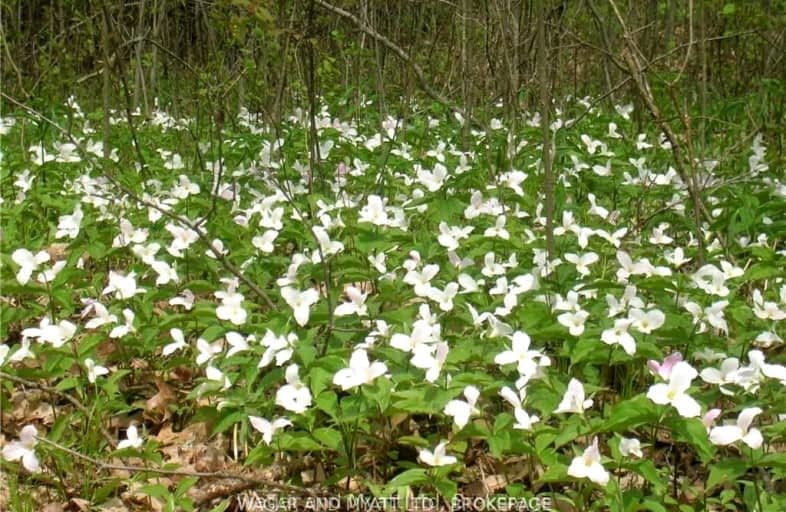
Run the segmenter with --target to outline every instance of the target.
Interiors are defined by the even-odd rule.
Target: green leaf
[[[746,473],[749,467],[748,463],[739,459],[723,459],[711,465],[709,475],[706,484],[706,488],[708,492],[718,485],[728,482],[732,483],[741,476]]]
[[[449,479],[435,479],[432,483],[439,493],[444,497],[450,500],[457,494],[457,483]]]
[[[223,432],[227,430],[235,424],[241,421],[245,418],[245,412],[237,410],[233,411],[230,410],[225,412],[214,426],[212,432],[214,435]]]
[[[316,396],[320,395],[325,390],[329,388],[332,383],[333,376],[335,372],[332,372],[319,366],[314,366],[308,371],[309,382],[312,394]]]
[[[646,479],[649,483],[653,485],[657,493],[662,493],[667,485],[659,475],[654,463],[650,460],[641,460],[631,465],[631,469]]]
[[[314,402],[317,409],[322,411],[335,421],[338,421],[338,406],[337,395],[331,391],[326,391],[318,395]]]
[[[60,381],[57,385],[55,389],[62,392],[74,388],[79,387],[80,383],[80,379],[76,377],[69,377]]]
[[[758,467],[771,468],[778,468],[782,470],[786,470],[786,457],[784,457],[782,453],[769,453],[771,454],[766,454],[761,457],[757,459],[756,464]]]
[[[388,483],[387,487],[391,488],[414,485],[424,484],[428,482],[428,477],[425,469],[418,468],[414,468],[405,471],[397,475]]]
[[[731,16],[735,14],[736,12],[736,5],[733,3],[727,3],[723,6],[722,10],[722,14],[725,16]]]
[[[686,442],[694,447],[704,463],[709,463],[713,457],[715,452],[714,448],[710,443],[704,424],[699,420],[695,418],[676,418],[673,423],[675,439]]]
[[[615,431],[620,432],[628,429],[651,421],[657,419],[658,413],[655,404],[644,395],[638,395],[633,398],[618,403],[613,406],[609,415],[603,426],[603,431]]]
[[[783,269],[770,264],[764,263],[755,263],[745,273],[743,279],[744,282],[768,279],[782,276]]]
[[[280,435],[278,441],[279,445],[282,450],[303,451],[315,451],[319,452],[324,451],[323,446],[312,438],[307,432],[295,432],[291,433],[287,432]]]
[[[330,449],[338,451],[342,444],[342,437],[340,431],[330,428],[324,427],[314,430],[313,435],[318,441]]]
[[[562,464],[553,464],[547,469],[538,481],[543,483],[556,482],[562,482],[567,481],[571,478],[567,474],[567,467]]]
[[[161,484],[143,485],[139,490],[139,492],[145,495],[153,497],[160,498],[166,497],[170,495],[170,493],[167,487]]]

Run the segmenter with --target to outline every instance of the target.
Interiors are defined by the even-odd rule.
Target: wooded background
[[[690,114],[700,125],[746,118],[773,137],[783,123],[786,103],[786,0],[435,0],[431,1],[311,0],[139,0],[122,2],[103,0],[22,0],[2,2],[2,76],[5,93],[25,102],[63,100],[72,93],[88,102],[87,107],[127,105],[149,115],[155,102],[182,114],[209,107],[217,117],[243,106],[277,120],[293,107],[314,107],[321,95],[357,113],[367,98],[383,114],[400,112],[412,98],[429,98],[477,119],[500,101],[514,123],[517,112],[541,104],[540,85],[558,108],[566,96],[591,96],[612,104],[627,101],[645,102],[635,75],[638,68],[667,120]],[[638,108],[639,123],[646,120],[647,108]]]

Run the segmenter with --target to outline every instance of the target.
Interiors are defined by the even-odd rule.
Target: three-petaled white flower
[[[3,458],[10,461],[21,460],[24,467],[31,472],[36,472],[40,471],[40,464],[34,449],[37,443],[37,429],[32,425],[26,425],[20,432],[20,440],[7,443],[3,448],[2,453]]]
[[[346,316],[356,314],[359,316],[368,316],[368,310],[365,302],[369,292],[363,293],[359,288],[350,285],[345,287],[345,292],[349,301],[341,303],[335,308],[334,313],[335,316]]]
[[[143,439],[139,435],[137,427],[134,425],[130,425],[127,429],[126,434],[126,438],[118,443],[117,449],[133,448],[137,448],[141,447],[143,443]]]
[[[290,307],[292,308],[294,317],[299,326],[303,326],[308,323],[310,312],[310,306],[316,303],[320,297],[317,289],[311,288],[301,292],[290,286],[286,286],[280,289],[281,295]]]
[[[419,453],[419,458],[427,465],[436,467],[454,464],[458,461],[455,456],[446,455],[446,448],[447,442],[443,441],[437,445],[433,452],[427,449],[421,449]]]
[[[499,353],[495,358],[495,363],[499,365],[504,365],[513,363],[517,363],[517,368],[520,375],[528,379],[538,375],[539,368],[549,366],[551,362],[548,356],[544,355],[540,350],[534,350],[530,349],[531,338],[523,331],[515,331],[511,337],[511,349]]]
[[[172,354],[182,349],[187,347],[185,340],[183,331],[178,328],[170,328],[170,334],[174,342],[168,344],[163,347],[162,351],[162,355],[167,356]]]
[[[620,441],[619,448],[620,453],[624,456],[633,456],[641,458],[644,455],[641,449],[641,445],[639,440],[635,438],[628,438],[622,437]]]
[[[715,427],[710,430],[709,437],[711,442],[716,445],[728,445],[740,440],[751,448],[756,449],[760,447],[764,441],[761,433],[758,429],[749,427],[756,416],[762,413],[762,408],[756,407],[743,409],[740,413],[735,424],[719,426]]]
[[[632,335],[628,332],[628,329],[632,323],[632,320],[628,319],[616,319],[613,327],[603,331],[601,335],[601,340],[608,345],[620,345],[628,355],[634,355],[636,351],[636,347],[635,340]]]
[[[447,403],[443,412],[454,419],[455,424],[461,429],[468,423],[470,416],[479,413],[476,404],[480,394],[479,390],[474,386],[466,386],[463,392],[466,401],[462,400],[452,400]]]
[[[333,384],[340,386],[344,390],[350,389],[359,386],[373,382],[376,378],[384,375],[388,369],[385,363],[377,361],[371,363],[365,349],[359,349],[354,351],[350,359],[349,367],[340,370],[334,375]]]
[[[100,365],[96,365],[94,361],[90,358],[86,358],[84,362],[87,373],[88,379],[90,383],[95,383],[98,376],[107,375],[110,371],[105,367]]]
[[[601,455],[599,450],[597,437],[595,437],[592,444],[584,450],[583,454],[573,459],[567,471],[568,475],[578,478],[587,478],[593,482],[605,486],[609,480],[609,474],[603,467],[601,463]]]
[[[122,300],[128,299],[137,294],[143,293],[146,291],[141,288],[137,288],[136,281],[136,272],[131,272],[126,276],[114,271],[109,271],[108,285],[102,290],[102,295],[105,295],[114,292],[115,298]]]
[[[647,397],[655,403],[661,405],[669,404],[675,407],[680,415],[684,417],[695,417],[700,415],[701,408],[698,402],[687,394],[687,390],[698,373],[690,364],[684,361],[680,361],[675,364],[671,370],[667,383],[658,383],[651,386],[648,391]]]
[[[221,300],[221,305],[216,308],[216,317],[222,320],[227,320],[236,325],[241,325],[245,323],[247,318],[247,311],[241,306],[245,296],[233,290],[231,291],[218,291],[213,294]]]
[[[426,380],[432,383],[436,381],[446,360],[450,348],[446,342],[441,342],[434,345],[420,344],[414,348],[412,357],[410,361],[412,365],[418,368],[426,370]]]
[[[49,261],[50,257],[46,251],[40,251],[34,255],[28,250],[23,248],[15,250],[12,254],[12,260],[20,267],[16,277],[19,284],[24,285],[29,281],[33,271],[37,269],[39,265]]]
[[[426,297],[428,294],[431,288],[430,282],[439,271],[439,266],[435,264],[425,265],[421,271],[415,270],[411,270],[405,275],[403,280],[404,282],[413,286],[415,294],[420,297]]]
[[[581,414],[593,405],[593,399],[585,399],[585,392],[583,384],[575,378],[572,378],[569,383],[566,391],[560,403],[554,413],[564,413],[571,412]]]
[[[302,413],[311,405],[312,397],[310,390],[302,382],[299,377],[299,368],[297,364],[293,364],[286,368],[285,373],[287,384],[278,389],[276,396],[276,404],[294,413]]]
[[[264,418],[256,416],[249,416],[250,423],[254,428],[262,434],[263,442],[268,446],[271,442],[274,434],[278,430],[292,425],[291,421],[285,418],[277,418],[272,421],[270,421]]]

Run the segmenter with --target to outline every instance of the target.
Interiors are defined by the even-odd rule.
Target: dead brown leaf
[[[158,392],[145,402],[144,414],[145,418],[150,420],[157,424],[161,424],[171,417],[170,405],[176,402],[176,395],[174,389],[160,378],[156,376],[155,381]]]

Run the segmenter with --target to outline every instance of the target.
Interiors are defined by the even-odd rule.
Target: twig
[[[161,475],[192,477],[203,479],[227,479],[238,480],[263,487],[296,493],[304,493],[315,498],[319,494],[311,489],[272,481],[267,479],[244,475],[220,472],[202,472],[182,470],[171,470],[140,466],[108,463],[81,453],[41,436],[37,436],[36,439],[55,448],[94,465],[100,470],[126,471],[130,473],[151,473]]]

